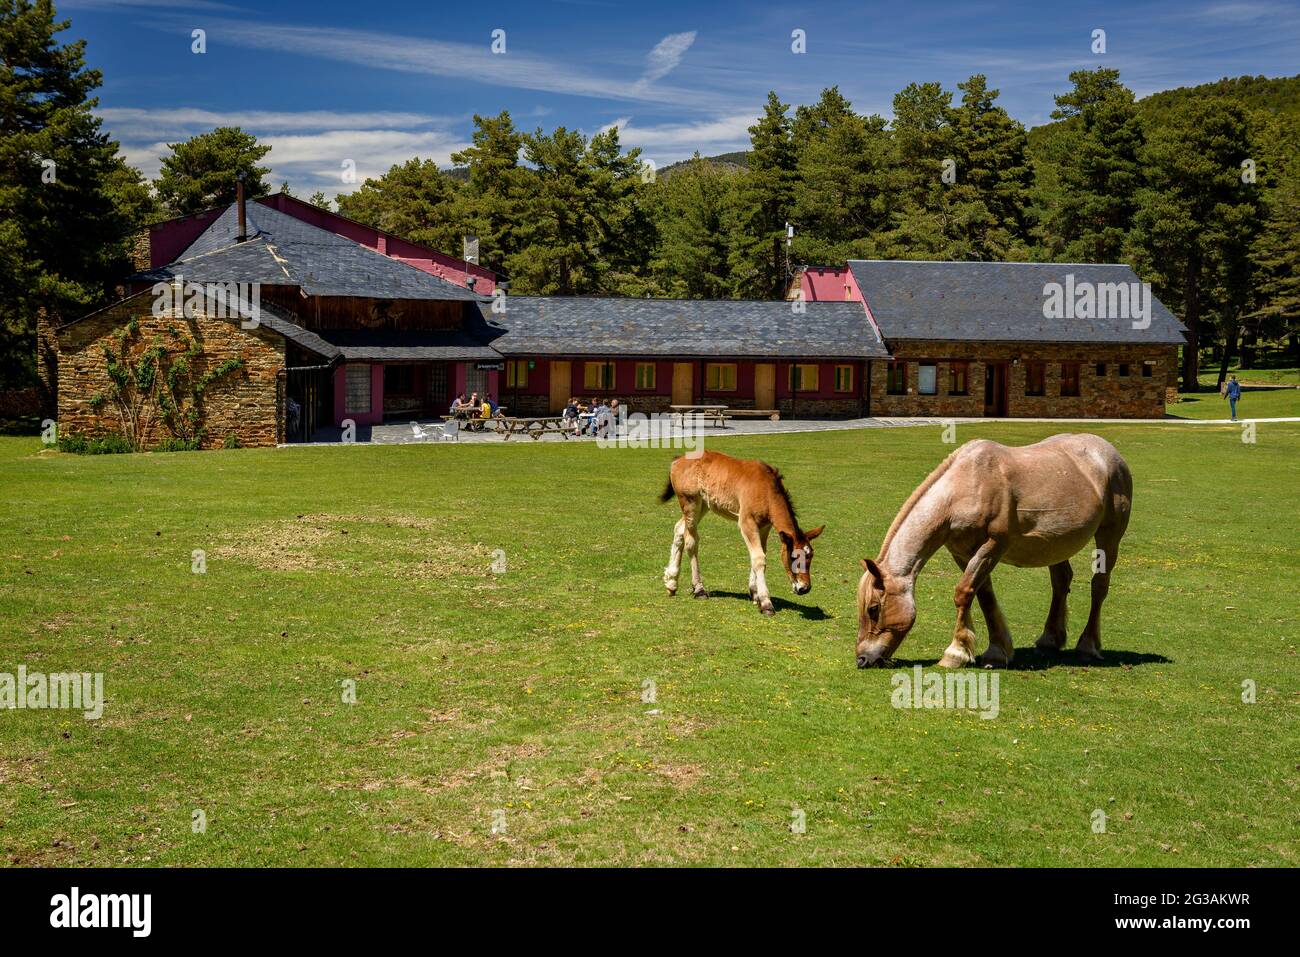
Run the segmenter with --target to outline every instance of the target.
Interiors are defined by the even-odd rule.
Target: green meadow
[[[998,673],[997,717],[961,709],[895,709],[891,671],[854,668],[858,559],[874,555],[898,506],[948,451],[938,426],[710,439],[712,448],[767,460],[783,470],[805,527],[823,523],[808,596],[794,597],[772,549],[768,572],[778,614],[764,619],[746,598],[747,557],[735,527],[710,515],[701,526],[701,564],[711,599],[667,598],[661,583],[676,507],[657,503],[672,450],[603,449],[577,442],[302,448],[84,457],[44,450],[36,437],[0,437],[0,672],[103,672],[105,703],[98,721],[69,710],[0,710],[0,859],[11,865],[1230,865],[1296,865],[1300,616],[1296,505],[1300,484],[1300,424],[1260,424],[1250,444],[1238,426],[1116,425],[1097,427],[1129,460],[1137,492],[1102,624],[1106,662],[1089,668],[1034,652],[1051,593],[1046,569],[999,568],[994,580],[1017,642],[1015,667]],[[957,568],[940,552],[919,579],[917,627],[896,654],[902,667],[933,664],[950,641]],[[1025,444],[1060,429],[1048,425],[1001,423],[958,427],[958,436]],[[1076,556],[1070,648],[1087,614],[1089,554]]]

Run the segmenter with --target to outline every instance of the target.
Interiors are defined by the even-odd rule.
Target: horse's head
[[[811,589],[810,573],[813,556],[812,540],[820,536],[826,527],[823,525],[804,533],[796,527],[797,536],[792,536],[785,532],[780,532],[782,561],[796,595],[806,595]]]
[[[884,666],[914,625],[916,612],[910,583],[905,580],[892,576],[870,559],[862,559],[864,572],[858,587],[859,626],[855,651],[858,668]]]

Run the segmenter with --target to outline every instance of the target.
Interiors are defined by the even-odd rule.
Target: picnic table
[[[685,417],[690,416],[712,421],[717,427],[724,427],[729,417],[728,415],[729,407],[722,404],[683,404],[669,406],[670,413],[678,416],[680,425],[684,427]]]
[[[567,441],[570,427],[562,416],[514,416],[490,420],[496,423],[496,431],[502,433],[503,441],[508,439],[513,435],[527,435],[536,441],[549,433],[560,433]]]
[[[445,422],[453,420],[470,425],[478,423],[485,425],[490,422],[503,417],[506,407],[498,406],[492,417],[488,419],[482,418],[480,409],[476,407],[466,406],[458,409],[453,413],[442,415],[441,419]]]
[[[442,415],[444,421],[456,419],[465,420],[478,427],[478,431],[493,431],[502,435],[503,440],[507,440],[513,435],[527,435],[536,440],[548,433],[558,433],[568,438],[568,429],[562,416],[507,416],[501,415],[499,410],[492,418],[484,419],[476,415],[464,416],[457,414]]]

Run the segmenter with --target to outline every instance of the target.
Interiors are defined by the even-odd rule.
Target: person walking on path
[[[1231,421],[1237,421],[1237,403],[1241,394],[1241,387],[1235,375],[1231,375],[1226,385],[1224,394],[1230,403]]]

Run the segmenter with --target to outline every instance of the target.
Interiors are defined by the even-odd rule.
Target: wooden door
[[[775,388],[775,365],[770,363],[755,364],[754,371],[754,394],[755,408],[767,410],[776,409]]]
[[[549,409],[552,414],[558,414],[562,412],[571,397],[571,379],[570,360],[552,360],[550,364],[550,377],[549,384],[550,398]]]
[[[694,403],[693,385],[694,365],[689,362],[676,362],[673,367],[672,404],[681,405],[688,405]]]
[[[989,417],[1002,417],[1007,415],[1008,384],[1007,367],[1005,363],[988,363],[985,369],[985,387],[984,416]]]

